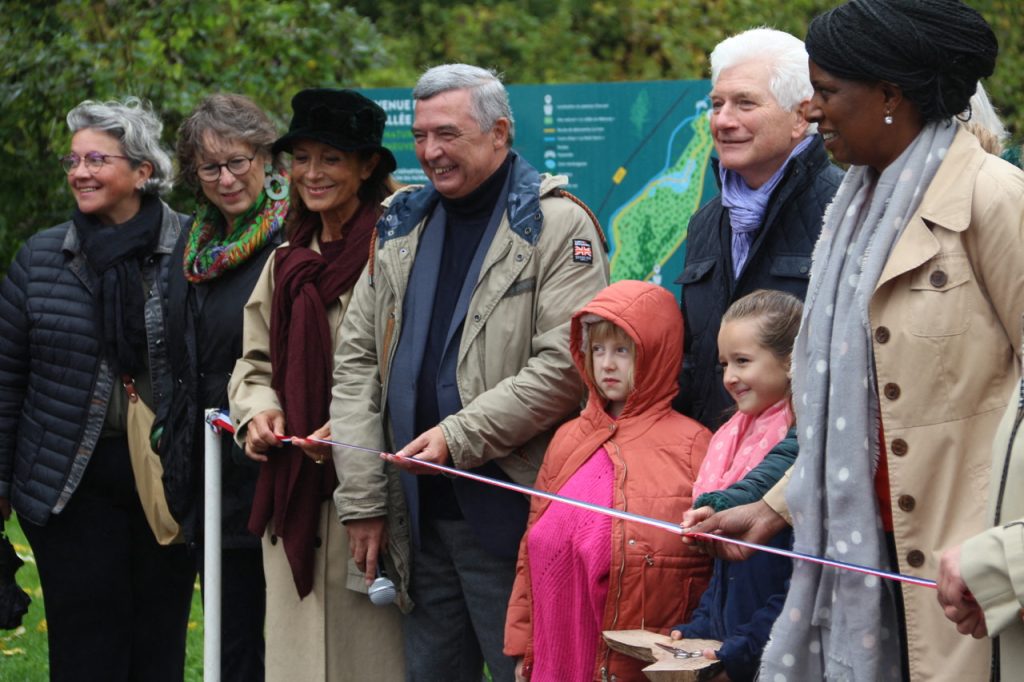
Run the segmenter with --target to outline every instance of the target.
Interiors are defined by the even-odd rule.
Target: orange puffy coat
[[[682,356],[683,323],[674,297],[665,289],[645,282],[621,281],[605,289],[573,317],[570,338],[573,359],[588,385],[589,399],[581,415],[559,428],[546,453],[535,485],[542,490],[557,492],[600,446],[607,450],[615,469],[614,504],[615,508],[676,523],[691,505],[693,485],[710,438],[710,432],[695,421],[672,410]],[[682,543],[679,536],[649,526],[613,519],[610,543],[611,571],[602,629],[647,629],[667,633],[672,625],[686,621],[710,580],[711,560]],[[623,328],[635,343],[634,386],[618,419],[614,419],[604,410],[604,401],[584,372],[584,321],[594,315]],[[525,534],[520,546],[516,577],[507,615],[504,650],[507,655],[525,658],[525,671],[532,665],[532,602],[529,559]],[[601,646],[594,664],[594,680],[642,680],[641,663]],[[527,533],[551,502],[533,497]]]

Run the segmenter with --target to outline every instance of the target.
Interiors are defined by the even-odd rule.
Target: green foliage
[[[283,124],[291,96],[302,87],[340,85],[367,87],[410,86],[425,67],[458,60],[499,69],[510,83],[548,83],[707,78],[707,53],[725,36],[755,25],[770,25],[802,37],[810,17],[837,4],[837,0],[631,0],[479,0],[475,2],[427,0],[417,3],[359,0],[343,6],[312,0],[195,0],[188,2],[149,0],[53,0],[27,3],[5,2],[0,38],[0,154],[7,175],[0,187],[0,271],[27,234],[66,218],[73,203],[55,159],[68,147],[64,114],[82,99],[138,95],[152,100],[165,121],[165,140],[170,146],[176,126],[204,94],[215,91],[235,91],[250,95]],[[1024,7],[1020,0],[969,0],[994,26],[1002,48],[996,72],[986,85],[1012,132],[1024,134]],[[180,192],[171,198],[172,205],[188,211],[192,200]]]

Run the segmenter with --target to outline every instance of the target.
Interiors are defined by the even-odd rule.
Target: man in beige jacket
[[[513,122],[506,91],[493,72],[460,63],[427,70],[414,90],[416,154],[431,184],[400,192],[388,200],[369,267],[357,285],[341,331],[334,380],[330,430],[340,441],[398,453],[389,464],[364,453],[337,447],[333,453],[340,483],[334,498],[349,534],[354,559],[369,580],[375,575],[382,550],[389,574],[416,604],[405,620],[408,680],[480,680],[485,659],[494,680],[512,680],[515,661],[501,654],[505,611],[513,580],[518,543],[525,526],[528,504],[521,494],[434,474],[413,460],[424,460],[531,485],[552,430],[578,407],[583,390],[569,358],[568,333],[570,316],[608,283],[608,268],[600,232],[590,213],[558,189],[567,179],[540,174],[512,150]]]

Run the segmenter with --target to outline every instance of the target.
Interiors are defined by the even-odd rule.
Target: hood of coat
[[[662,287],[645,282],[624,280],[611,285],[600,292],[572,318],[570,338],[572,357],[588,388],[589,398],[583,415],[592,415],[597,411],[604,414],[604,399],[585,372],[586,329],[596,316],[609,321],[625,331],[635,342],[634,388],[627,398],[620,420],[645,412],[655,407],[668,407],[678,390],[678,380],[683,354],[683,320],[677,303],[673,295]]]

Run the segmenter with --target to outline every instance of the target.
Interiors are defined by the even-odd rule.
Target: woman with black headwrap
[[[990,464],[988,449],[1018,372],[1021,331],[1020,293],[1024,287],[1024,174],[983,150],[954,118],[966,109],[979,79],[992,73],[998,48],[994,34],[979,14],[956,0],[854,0],[814,18],[806,38],[814,94],[808,113],[835,159],[852,165],[831,206],[815,254],[802,328],[793,355],[793,387],[801,450],[785,493],[798,551],[935,579],[940,550],[982,530]],[[945,622],[933,591],[797,561],[788,598],[763,657],[762,680],[987,680],[989,644],[961,637]],[[720,519],[697,527],[747,531]]]

